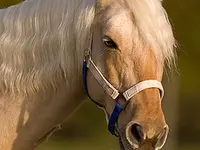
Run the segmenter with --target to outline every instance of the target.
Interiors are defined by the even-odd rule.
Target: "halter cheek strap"
[[[116,99],[119,95],[119,94],[118,90],[113,87],[106,79],[99,70],[92,60],[91,57],[90,57],[87,63],[87,68],[89,68],[89,69],[92,73],[95,78],[103,88],[106,92],[112,99]]]

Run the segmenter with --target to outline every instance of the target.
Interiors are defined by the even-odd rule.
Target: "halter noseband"
[[[89,69],[95,78],[105,91],[112,99],[116,100],[116,103],[113,111],[109,119],[108,128],[108,129],[112,135],[118,136],[115,129],[115,125],[121,112],[124,108],[118,101],[117,99],[120,94],[122,94],[127,103],[132,97],[133,97],[140,92],[146,89],[151,88],[158,88],[160,91],[161,95],[161,99],[163,98],[164,94],[164,90],[162,85],[160,81],[156,80],[146,80],[136,84],[131,87],[127,90],[125,92],[121,93],[114,87],[109,82],[103,75],[94,63],[91,56],[93,40],[93,36],[91,36],[90,43],[90,48],[86,49],[85,51],[83,64],[82,73],[84,88],[88,96],[94,103],[100,107],[104,107],[103,106],[91,98],[89,95],[87,84],[87,70]]]

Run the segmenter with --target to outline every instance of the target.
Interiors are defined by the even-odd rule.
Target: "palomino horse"
[[[164,67],[164,65],[171,66],[174,61],[175,54],[173,49],[175,42],[169,21],[160,0],[28,0],[15,6],[0,10],[0,106],[0,150],[33,150],[44,135],[61,122],[67,117],[83,102],[87,95],[100,107],[105,111],[107,118],[109,131],[119,138],[121,149],[128,150],[135,149],[154,150],[161,149],[165,142],[168,132],[168,127],[165,121],[161,106],[161,102],[164,92],[161,83]]]

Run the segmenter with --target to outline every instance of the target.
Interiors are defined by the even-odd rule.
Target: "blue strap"
[[[109,120],[108,129],[112,135],[113,135],[117,136],[115,132],[115,124],[117,121],[121,111],[123,110],[123,107],[118,103],[117,102],[113,111]],[[87,63],[84,59],[82,71],[83,83],[85,91],[87,95],[92,101],[93,102],[100,107],[104,107],[103,106],[92,99],[89,94],[87,84],[87,74],[88,66],[87,68]]]
[[[86,60],[84,60],[82,70],[82,75],[84,88],[87,95],[92,101],[93,102],[100,107],[104,107],[103,106],[92,99],[89,94],[87,84],[87,71],[88,69]]]
[[[111,115],[109,120],[108,129],[112,135],[113,135],[117,136],[115,132],[115,123],[116,123],[121,112],[124,108],[123,109],[123,105],[122,107],[119,103],[116,103],[115,107]]]

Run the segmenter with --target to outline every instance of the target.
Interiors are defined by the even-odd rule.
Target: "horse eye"
[[[116,49],[117,47],[117,46],[113,40],[109,38],[104,38],[103,41],[105,45],[109,48],[113,48]]]

